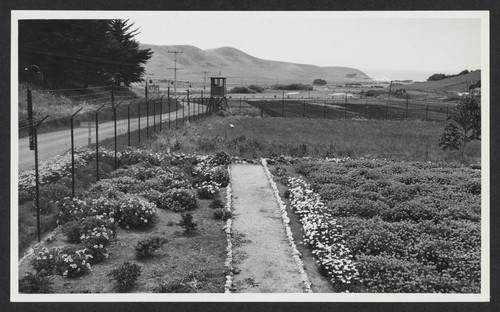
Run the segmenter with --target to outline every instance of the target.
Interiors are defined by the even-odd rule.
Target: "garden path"
[[[233,210],[234,214],[233,225],[233,264],[239,273],[234,275],[233,283],[235,293],[248,293],[252,292],[263,293],[299,293],[303,292],[299,271],[288,242],[277,203],[266,176],[264,169],[261,165],[239,164],[232,164],[231,169],[231,182],[233,193]]]

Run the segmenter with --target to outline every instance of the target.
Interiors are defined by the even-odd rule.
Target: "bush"
[[[249,85],[248,88],[256,92],[257,93],[261,93],[263,92],[263,88],[257,85]]]
[[[146,239],[144,239],[138,242],[135,247],[135,254],[138,259],[142,259],[151,257],[152,253],[161,247],[164,243],[164,242],[160,237],[154,236],[156,237],[150,237]]]
[[[213,209],[222,208],[226,205],[225,204],[220,198],[217,197],[213,199],[209,205],[209,207]]]
[[[100,244],[108,245],[110,239],[116,237],[116,231],[115,224],[107,220],[94,217],[88,217],[84,219],[72,221],[65,224],[62,229],[63,234],[67,237],[68,242],[74,244],[78,244],[82,242],[82,238],[91,245]]]
[[[191,234],[195,233],[197,229],[197,224],[193,219],[193,217],[191,213],[187,212],[181,214],[181,219],[179,223],[177,224],[184,228],[184,234],[188,235]]]
[[[81,250],[75,250],[72,248],[66,248],[61,251],[56,266],[56,272],[64,277],[72,278],[81,276],[85,274],[92,269],[91,268],[89,260],[93,257],[85,249]]]
[[[213,164],[219,166],[228,166],[231,162],[231,158],[228,154],[223,151],[219,151],[221,152],[217,152],[212,161]]]
[[[118,221],[119,226],[128,229],[132,228],[135,229],[148,227],[154,224],[156,217],[156,205],[147,201],[143,198],[139,196],[133,195],[126,195],[121,199],[117,202],[119,209],[120,215]]]
[[[231,212],[227,210],[222,208],[217,208],[213,213],[213,217],[214,219],[226,221],[232,217],[232,213]]]
[[[50,277],[40,274],[36,274],[29,273],[19,280],[19,293],[50,293],[51,289],[52,281]]]
[[[175,188],[170,190],[166,193],[161,196],[160,200],[160,204],[159,208],[166,209],[176,212],[181,212],[196,209],[197,205],[196,197],[192,190],[185,188]]]
[[[128,290],[134,287],[138,278],[141,274],[141,267],[136,264],[132,264],[128,262],[124,262],[121,266],[115,269],[108,273],[108,276],[112,282],[114,282],[115,287],[119,292],[123,292]]]
[[[50,249],[44,246],[31,261],[31,264],[35,270],[39,273],[43,275],[48,274],[53,274],[54,270],[59,259],[61,250],[57,246]]]
[[[222,166],[220,166],[214,169],[212,174],[213,176],[213,181],[218,184],[222,187],[226,187],[229,184],[230,180],[229,174],[226,168]]]
[[[203,183],[197,190],[198,197],[201,199],[212,199],[218,197],[220,192],[219,188],[215,185]]]

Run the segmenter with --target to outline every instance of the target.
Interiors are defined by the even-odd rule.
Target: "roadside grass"
[[[266,157],[284,155],[298,157],[319,157],[384,158],[398,160],[445,161],[476,162],[480,160],[480,142],[471,142],[465,152],[465,160],[460,159],[459,155],[447,153],[438,146],[438,141],[444,127],[444,123],[416,121],[340,120],[273,118],[255,118],[235,116],[224,117],[210,116],[202,121],[195,123],[187,123],[184,127],[157,135],[157,140],[150,142],[151,147],[157,150],[169,149],[175,151],[190,153],[214,153],[218,151],[225,151],[231,155],[247,158]]]

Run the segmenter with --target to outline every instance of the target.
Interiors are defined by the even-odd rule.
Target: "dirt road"
[[[261,165],[233,164],[231,168],[231,183],[233,190],[233,209],[235,214],[233,224],[233,264],[239,273],[234,276],[233,284],[235,292],[240,293],[256,292],[261,293],[302,293],[301,278],[298,268],[292,256],[292,252],[287,239],[276,200],[267,180],[264,169]]]

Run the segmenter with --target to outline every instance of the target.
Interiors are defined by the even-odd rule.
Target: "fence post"
[[[242,115],[242,102],[241,95],[239,99],[240,109],[240,115]]]
[[[75,112],[75,113],[71,115],[70,119],[71,135],[71,155],[72,171],[71,169],[72,175],[72,198],[75,198],[75,170],[74,151],[74,119],[75,115],[83,109],[83,107],[79,109]]]
[[[45,116],[44,118],[33,127],[33,142],[35,155],[35,177],[36,199],[37,221],[37,238],[39,243],[41,240],[41,235],[40,216],[41,210],[40,212],[39,195],[39,180],[38,159],[38,151],[37,130],[38,126],[49,116]]]
[[[344,111],[344,119],[348,118],[347,117],[347,91],[345,96]]]
[[[157,132],[156,131],[156,103],[158,98],[155,98],[153,101],[153,133]]]
[[[141,131],[140,120],[140,105],[142,102],[142,100],[138,102],[138,118],[137,116],[138,120],[138,143],[139,145],[141,141],[141,137],[140,133]]]
[[[305,99],[304,101],[303,99],[303,118],[305,118],[306,103]]]
[[[176,111],[175,126],[177,129],[178,125],[178,99],[176,98],[174,98],[175,103],[176,107]]]
[[[428,103],[426,103],[426,117],[425,119],[427,122],[428,118]]]
[[[188,111],[187,113],[188,121],[190,121],[190,103],[189,92],[189,88],[187,91],[187,105]]]
[[[260,110],[260,114],[261,112],[260,116],[261,115],[260,117],[263,117],[263,98],[261,101]]]
[[[96,181],[99,181],[99,140],[98,133],[99,127],[98,118],[98,114],[99,110],[103,108],[105,104],[102,105],[102,106],[98,108],[95,112],[96,133]]]
[[[284,97],[284,90],[282,90],[282,117],[284,117],[284,106],[285,102]]]
[[[447,104],[446,113],[446,120],[448,120],[449,110],[449,104]]]
[[[409,99],[409,95],[407,92],[406,101],[406,119],[408,119],[408,115]]]
[[[168,87],[167,90],[168,113],[168,127],[170,130],[171,121],[171,117],[170,113],[171,115],[170,99],[170,87]]]
[[[150,100],[146,99],[146,127],[147,139],[149,139],[149,101]]]
[[[113,109],[114,129],[114,168],[116,171],[117,167],[117,109],[121,102],[114,106]]]
[[[367,113],[368,107],[367,100],[365,100],[365,118],[368,119],[368,114]]]
[[[128,146],[132,145],[130,143],[130,105],[134,104],[133,103],[133,101],[128,105],[127,106],[127,136]]]
[[[162,131],[162,118],[163,112],[162,108],[163,98],[165,95],[164,93],[160,99],[160,134]]]

